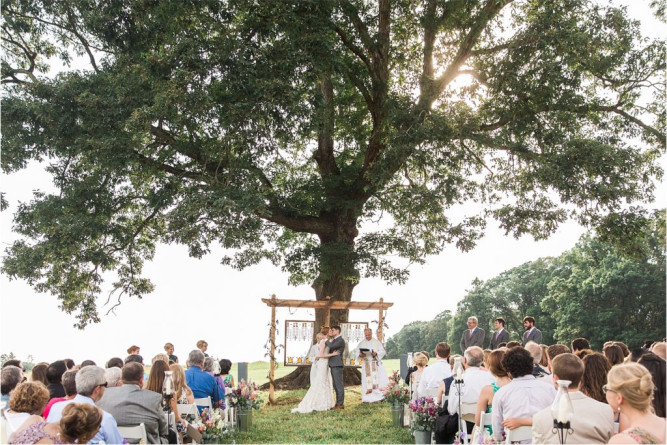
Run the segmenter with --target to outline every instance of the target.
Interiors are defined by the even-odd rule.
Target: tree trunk
[[[287,390],[304,389],[310,386],[310,366],[302,366],[296,368],[294,371],[274,381],[274,388],[277,390]],[[344,386],[356,386],[361,385],[361,374],[357,368],[348,367],[344,369]],[[269,381],[258,388],[261,390],[269,390]]]

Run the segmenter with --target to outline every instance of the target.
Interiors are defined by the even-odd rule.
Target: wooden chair
[[[532,441],[532,427],[528,426],[523,426],[510,430],[505,428],[506,438],[506,444],[511,444],[512,442],[525,441],[525,440]]]
[[[144,423],[140,423],[142,424],[131,426],[119,426],[117,427],[121,435],[130,442],[133,441],[141,442],[147,444],[148,442]]]

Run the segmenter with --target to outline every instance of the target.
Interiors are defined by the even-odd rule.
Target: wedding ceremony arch
[[[378,302],[346,301],[336,301],[327,296],[324,300],[277,299],[275,293],[270,299],[262,298],[262,302],[271,308],[270,350],[269,391],[269,404],[275,404],[274,385],[275,359],[276,341],[275,343],[276,331],[276,307],[316,309],[325,310],[325,325],[329,326],[330,310],[378,310],[378,324],[377,337],[381,342],[383,338],[384,314],[383,312],[393,305],[393,303],[385,302],[381,297]]]

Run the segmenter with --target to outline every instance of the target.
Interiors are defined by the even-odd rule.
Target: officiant
[[[381,342],[372,336],[372,330],[368,328],[364,330],[365,339],[360,342],[354,350],[355,356],[361,366],[362,384],[362,402],[371,403],[383,400],[384,397],[380,388],[386,387],[389,383],[386,370],[381,360],[385,356],[386,352]]]

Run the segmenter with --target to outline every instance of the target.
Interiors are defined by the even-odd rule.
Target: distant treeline
[[[525,315],[536,317],[536,326],[542,331],[544,344],[564,343],[568,345],[573,338],[586,337],[594,349],[600,349],[606,340],[621,340],[631,348],[641,346],[645,339],[659,340],[665,338],[666,322],[665,220],[663,211],[655,211],[649,224],[627,237],[622,244],[604,242],[605,234],[583,236],[574,247],[556,258],[541,258],[504,272],[488,281],[474,280],[466,296],[458,303],[456,313],[447,310],[440,313],[431,321],[419,321],[406,325],[386,342],[387,358],[397,358],[406,352],[425,350],[432,352],[439,341],[447,341],[452,347],[453,353],[460,353],[459,342],[469,316],[478,316],[479,326],[487,331],[486,347],[492,334],[494,319],[500,316],[504,318],[512,340],[520,340],[523,330],[522,320]]]

